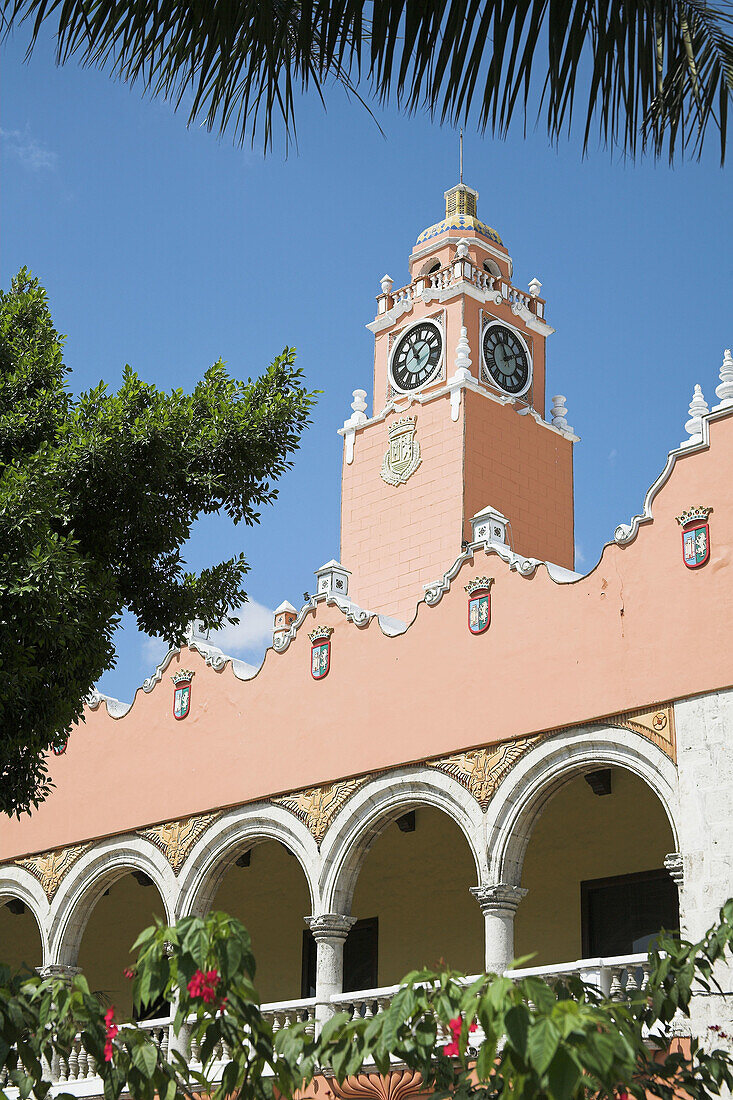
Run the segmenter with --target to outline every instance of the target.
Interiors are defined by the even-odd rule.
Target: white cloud
[[[614,448],[609,452],[608,457],[608,461],[612,463],[614,462],[618,454],[617,449]]]
[[[236,614],[240,621],[237,625],[227,625],[216,631],[211,631],[208,641],[229,656],[260,655],[272,641],[273,611],[254,600],[250,600]],[[168,646],[162,638],[141,634],[142,663],[146,666],[159,664],[168,652]]]
[[[209,640],[229,655],[236,656],[254,651],[262,650],[272,642],[273,611],[254,600],[250,600],[234,614],[240,619],[238,625],[227,625],[217,631],[212,631]]]
[[[586,558],[581,545],[576,543],[575,548],[575,559],[576,567],[585,563],[586,562]]]
[[[8,130],[0,129],[0,133],[6,154],[31,171],[54,170],[58,162],[58,155],[38,142],[30,133],[28,129],[24,132],[16,130]]]
[[[153,637],[146,635],[141,635],[142,639],[142,650],[143,660],[145,664],[153,664],[156,666],[163,660],[169,648],[166,642],[160,637]]]

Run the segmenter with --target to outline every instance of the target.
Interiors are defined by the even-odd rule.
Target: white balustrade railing
[[[577,960],[569,963],[509,970],[506,975],[516,980],[531,976],[551,981],[578,974],[586,984],[596,987],[604,996],[621,1000],[625,995],[645,988],[649,978],[649,963],[646,953],[626,956]],[[95,1089],[94,1081],[99,1081],[94,1060],[83,1048],[80,1037],[76,1038],[67,1060],[54,1054],[52,1065],[46,1065],[45,1079],[79,1096],[91,1097],[101,1095],[101,1088]],[[334,1011],[347,1013],[350,1018],[371,1018],[385,1011],[401,986],[390,986],[339,994],[330,997],[330,1006]],[[305,1022],[312,1034],[315,1030],[316,998],[264,1003],[260,1010],[275,1032],[298,1022]],[[156,1045],[164,1057],[168,1056],[171,1040],[171,1020],[166,1018],[143,1022],[139,1026],[150,1032]],[[186,1048],[192,1065],[200,1067],[198,1042],[190,1035],[175,1041],[179,1049]],[[230,1056],[225,1044],[220,1043],[213,1053],[214,1073],[216,1077],[216,1063],[225,1063]],[[439,1043],[449,1042],[450,1038],[442,1024],[438,1036]],[[0,1071],[0,1088],[7,1090],[8,1076],[6,1071]],[[479,1046],[483,1037],[479,1032],[471,1036],[471,1046]],[[480,976],[476,975],[463,979],[468,985]]]
[[[631,993],[645,988],[649,977],[649,961],[645,952],[626,956],[577,960],[569,963],[512,970],[506,972],[508,976],[518,980],[524,977],[535,976],[546,980],[561,979],[577,973],[585,983],[598,989],[603,995],[612,999],[622,999],[626,993]]]
[[[418,276],[409,284],[378,297],[378,312],[382,314],[392,307],[402,305],[408,306],[426,292],[438,292],[458,283],[467,281],[481,290],[487,292],[497,290],[509,304],[523,306],[540,317],[544,316],[544,300],[514,287],[505,281],[487,272],[475,267],[471,261],[466,258],[457,260],[434,272]]]

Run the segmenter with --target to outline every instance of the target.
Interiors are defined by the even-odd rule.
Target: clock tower
[[[368,416],[365,390],[354,391],[353,414],[340,430],[344,438],[340,559],[351,571],[350,596],[361,606],[409,621],[426,585],[440,578],[460,553],[462,541],[472,539],[471,518],[488,507],[506,519],[505,543],[517,553],[573,569],[574,555],[572,450],[577,438],[566,422],[562,399],[557,399],[552,421],[545,420],[545,342],[553,330],[546,320],[540,282],[533,278],[527,293],[512,286],[513,262],[499,234],[477,218],[478,192],[462,183],[445,193],[445,218],[421,232],[409,258],[410,282],[396,290],[390,276],[383,276],[375,319],[367,325],[375,336],[373,406]]]

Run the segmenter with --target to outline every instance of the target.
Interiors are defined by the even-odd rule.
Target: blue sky
[[[333,89],[325,113],[314,96],[298,104],[299,147],[286,158],[282,144],[266,157],[195,127],[187,129],[185,115],[89,68],[55,67],[51,40],[40,43],[30,63],[23,62],[24,44],[18,36],[5,45],[2,72],[3,115],[2,284],[24,263],[47,286],[57,327],[67,335],[66,358],[76,392],[103,380],[116,387],[126,362],[160,387],[190,387],[220,355],[239,378],[257,374],[287,343],[296,346],[310,386],[324,390],[292,471],[282,481],[279,499],[256,530],[235,528],[221,517],[198,522],[186,556],[193,569],[243,549],[251,565],[248,588],[253,605],[220,644],[229,652],[258,664],[270,627],[269,611],[286,597],[298,607],[318,565],[338,554],[341,441],[335,431],[350,412],[351,390],[372,384],[372,337],[366,329],[384,271],[405,283],[407,256],[419,232],[442,215],[444,190],[458,181],[456,131],[390,110],[378,113],[385,137],[361,106]],[[597,147],[584,160],[577,137],[553,149],[539,129],[524,138],[518,125],[504,143],[466,128],[465,180],[480,191],[479,215],[501,234],[515,261],[515,284],[523,288],[535,274],[542,280],[549,322],[557,329],[548,346],[548,394],[566,393],[570,422],[582,438],[575,457],[577,567],[589,570],[616,526],[640,509],[646,489],[664,465],[667,450],[680,442],[694,383],[699,382],[712,405],[723,350],[733,342],[730,289],[733,279],[731,168],[720,169],[713,143],[702,163],[628,162]],[[153,668],[160,649],[127,623],[118,636],[119,664],[99,684],[106,693],[127,700]]]

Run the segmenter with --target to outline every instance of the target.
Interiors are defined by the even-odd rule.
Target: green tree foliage
[[[131,610],[144,631],[180,643],[187,623],[196,617],[213,628],[247,600],[242,585],[248,567],[242,555],[194,573],[187,571],[180,551],[197,516],[223,511],[235,521],[253,525],[278,492],[272,483],[291,466],[291,457],[308,422],[314,397],[304,387],[291,350],[286,348],[259,379],[245,383],[231,379],[220,361],[210,368],[191,394],[161,392],[126,368],[120,392],[112,393],[102,384],[74,399],[67,387],[61,340],[52,323],[45,293],[39,282],[22,269],[7,293],[0,292],[0,810],[10,814],[27,811],[49,793],[45,754],[81,716],[84,699],[103,672],[114,664],[113,634],[123,608]]]
[[[697,945],[667,938],[651,953],[648,986],[610,1001],[576,978],[553,982],[486,975],[469,984],[457,974],[427,971],[410,974],[385,1010],[370,1019],[336,1014],[316,1038],[304,1021],[274,1033],[261,1012],[254,984],[255,965],[248,934],[239,922],[221,913],[185,918],[172,928],[159,923],[138,937],[138,960],[132,970],[134,1003],[140,1007],[163,998],[175,1006],[172,1047],[167,1058],[144,1027],[115,1021],[113,1009],[105,1011],[80,974],[70,981],[0,973],[0,1079],[19,1089],[21,1098],[47,1096],[49,1084],[41,1064],[68,1058],[76,1041],[95,1059],[107,1100],[117,1100],[124,1088],[138,1100],[183,1100],[206,1094],[214,1100],[270,1100],[275,1096],[290,1098],[324,1069],[342,1080],[366,1067],[387,1074],[395,1061],[421,1073],[426,1090],[463,1100],[580,1100],[617,1097],[706,1100],[733,1086],[733,1058],[727,1050],[692,1039],[687,1049],[671,1042],[671,1020],[689,1015],[692,990],[705,995],[715,989],[714,964],[730,958],[733,941],[733,900],[722,908],[720,922]],[[194,1040],[201,1069],[189,1066],[188,1050]]]
[[[242,0],[211,0],[206,5],[177,0],[122,5],[114,0],[3,0],[9,27],[28,21],[32,47],[45,21],[57,36],[59,62],[74,58],[106,68],[129,82],[140,81],[147,91],[190,106],[190,117],[243,140],[262,130],[266,144],[272,141],[273,120],[280,118],[288,135],[294,130],[296,94],[313,86],[321,97],[330,79],[414,111],[425,108],[445,122],[473,121],[503,135],[515,114],[542,118],[553,140],[570,127],[574,109],[583,117],[585,148],[594,135],[632,155],[649,144],[656,154],[689,145],[700,151],[709,123],[719,132],[721,159],[725,154],[728,110],[733,92],[733,11],[729,0],[426,0]]]

